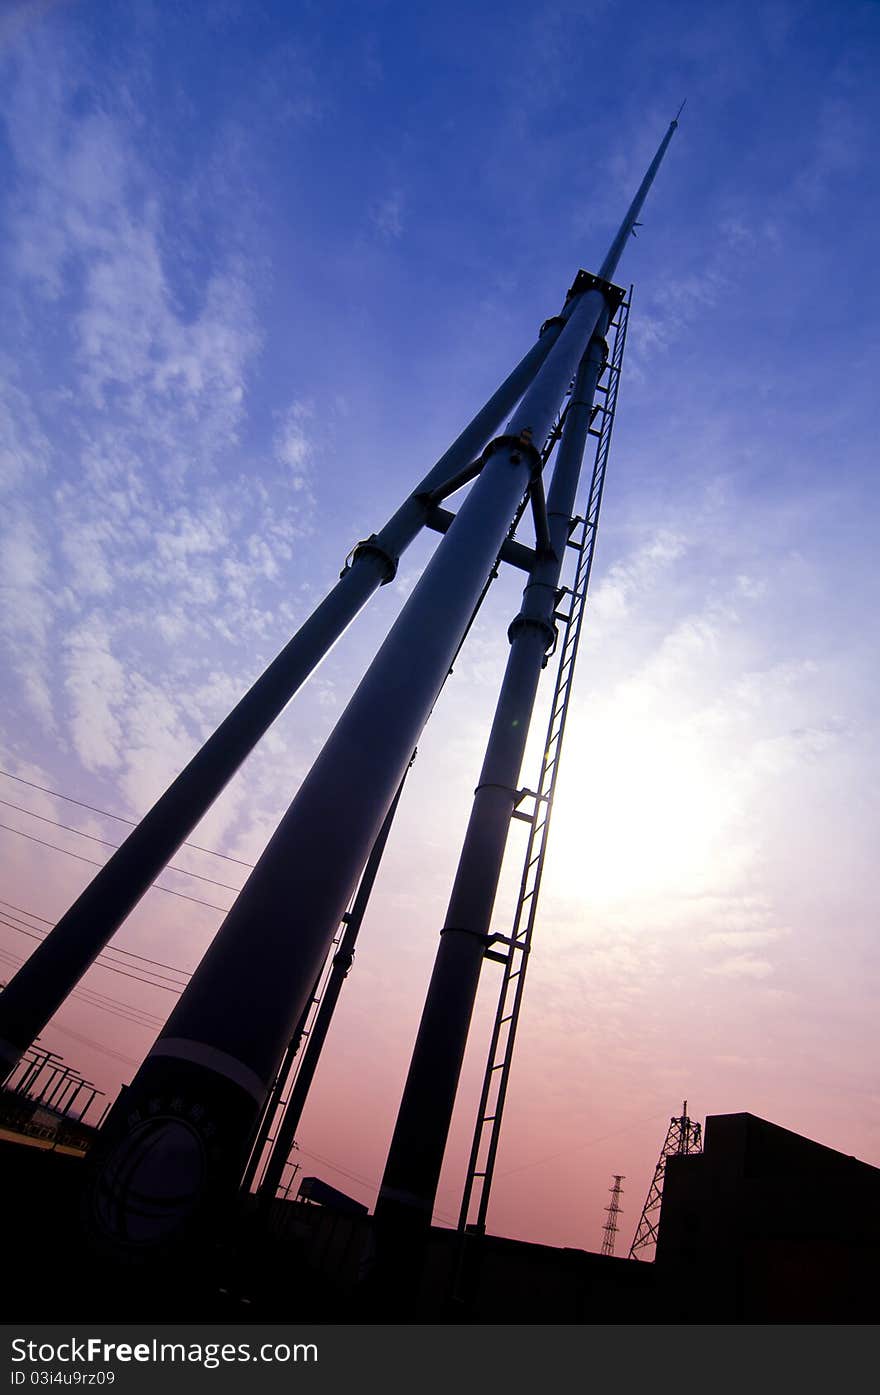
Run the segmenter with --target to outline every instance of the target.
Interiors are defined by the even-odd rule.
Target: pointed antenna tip
[[[672,124],[676,125],[681,114],[686,104],[687,98],[685,98],[682,102],[673,120]]]

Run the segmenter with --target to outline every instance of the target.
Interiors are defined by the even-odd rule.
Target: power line
[[[118,849],[120,845],[61,822],[9,801],[0,798],[0,805],[11,808],[46,823],[111,848]],[[168,863],[165,869],[188,876],[237,893],[242,889],[240,887],[224,883],[211,878]]]
[[[0,910],[0,916],[5,916],[7,922],[15,922],[15,928],[21,927],[23,933],[42,940],[47,936],[48,932],[8,910]],[[134,963],[131,968],[150,977],[179,985],[176,978],[172,979],[168,974],[158,972],[150,968],[143,968],[140,963]],[[123,954],[136,960],[143,960],[145,964],[158,964],[158,961],[149,960],[145,956],[129,955],[123,950],[108,946],[101,954],[108,954],[112,951],[119,954]],[[188,979],[192,975],[187,971],[177,969],[172,966],[159,966],[171,969],[176,975]],[[5,906],[9,903],[0,901],[0,906]],[[96,962],[101,962],[100,957]],[[118,961],[108,960],[113,963]]]
[[[51,1029],[62,1033],[101,1052],[108,1057],[136,1067],[140,1065],[141,1061],[104,1045],[91,1038],[53,1021],[51,1025]]]
[[[132,1005],[90,989],[81,987],[73,990],[70,995],[80,998],[90,1006],[98,1008],[133,1024],[153,1031],[163,1025],[162,1019]],[[15,967],[20,967],[24,961],[0,946],[0,958]],[[100,998],[107,998],[106,1002],[99,1001]],[[150,1021],[142,1020],[150,1016]],[[135,1012],[141,1016],[134,1016]]]
[[[612,1131],[579,1144],[573,1151],[578,1155],[585,1150],[607,1140],[625,1133],[660,1118],[665,1118],[665,1115],[654,1114]],[[509,1176],[514,1173],[540,1165],[572,1152],[570,1147],[541,1157],[530,1162],[523,1163],[497,1174],[498,1178]]]
[[[190,971],[158,961],[114,945],[108,945],[104,952],[108,953],[112,951],[142,961],[160,968],[166,968],[188,978],[192,976]],[[53,928],[55,922],[28,909],[16,905],[0,898],[0,905],[6,906],[13,911],[18,911]],[[28,925],[28,921],[21,921],[23,925]],[[12,920],[20,918],[12,915]]]
[[[76,996],[88,1006],[102,1010],[132,1025],[136,1025],[148,1031],[155,1033],[164,1025],[162,1019],[137,1009],[132,1012],[125,1011],[118,1009],[112,1005],[113,1000],[106,1002],[102,1000],[104,995],[100,997],[93,997],[89,990],[76,990]]]
[[[95,962],[96,966],[155,988],[180,995],[185,985],[175,983],[172,986],[171,981],[161,982],[157,981],[158,977],[151,978],[135,974],[106,962],[102,962],[99,957]],[[42,943],[45,937],[15,924],[0,914],[0,924],[30,938]]]
[[[93,812],[126,824],[133,827],[138,826],[136,821],[89,804],[55,790],[48,788],[0,768],[0,774],[27,786]],[[184,842],[181,846],[189,847],[251,869],[254,865],[244,860],[189,842]]]
[[[0,822],[0,829],[14,833],[36,843],[96,867],[101,867],[105,865],[25,832]],[[154,882],[150,885],[155,889],[215,910],[223,914],[227,914],[229,908],[221,907],[198,898],[173,890]]]
[[[92,1006],[96,1006],[138,1024],[155,1028],[163,1025],[162,1018],[153,1013],[86,986],[82,985],[71,992],[76,996],[85,1000]],[[3,958],[11,964],[20,966],[23,961],[6,949],[0,949]],[[148,1022],[141,1021],[142,1018],[150,1018]],[[138,1014],[137,1018],[131,1014]]]
[[[55,922],[43,916],[4,900],[0,897],[0,904],[7,906],[12,910],[19,911],[33,919],[40,921],[49,926],[54,927]]]

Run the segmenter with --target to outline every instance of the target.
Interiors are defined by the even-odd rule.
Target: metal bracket
[[[487,945],[490,943],[490,936],[480,931],[464,927],[448,926],[443,926],[440,931],[441,936],[449,933],[464,934],[476,938]]]
[[[352,564],[361,556],[370,553],[379,557],[385,563],[385,574],[380,584],[384,585],[393,580],[398,568],[399,558],[395,557],[380,544],[376,534],[371,534],[369,538],[358,542],[345,559],[345,564],[340,574],[340,578],[344,577],[351,568]]]
[[[536,541],[536,552],[539,556],[550,557],[556,557],[550,534],[545,495],[542,476],[536,474],[532,480],[530,488],[530,499],[532,510]]]
[[[522,571],[530,573],[537,559],[535,551],[527,546],[509,538],[502,545],[499,555],[499,560],[507,563]],[[456,517],[455,513],[435,505],[430,509],[424,525],[435,532],[446,533]]]
[[[491,933],[486,938],[487,947],[484,953],[484,958],[506,965],[509,960],[511,950],[525,951],[525,944],[499,933]],[[490,947],[495,944],[502,944],[507,947],[508,953],[495,951]]]
[[[438,503],[468,483],[480,473],[485,462],[482,456],[471,462],[431,491],[423,494],[416,494],[416,498],[430,506]]]
[[[573,298],[593,289],[599,290],[607,300],[612,317],[626,296],[624,289],[594,274],[579,270],[571,287],[566,296],[566,305]]]

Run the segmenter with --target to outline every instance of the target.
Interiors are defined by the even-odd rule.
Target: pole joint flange
[[[384,575],[380,584],[387,584],[394,579],[398,568],[399,559],[382,546],[378,539],[378,535],[374,533],[364,540],[359,541],[347,556],[345,560],[345,564],[340,574],[340,578],[344,577],[358,559],[362,556],[369,554],[376,556],[384,563]]]
[[[538,475],[543,468],[543,461],[540,450],[536,447],[532,439],[532,434],[530,428],[526,428],[518,435],[503,435],[495,438],[487,444],[480,461],[484,466],[489,458],[499,449],[506,448],[510,449],[510,459],[513,464],[518,464],[524,455],[532,460],[532,475]]]
[[[548,621],[542,618],[526,615],[520,612],[511,623],[508,629],[508,640],[512,644],[519,633],[526,629],[536,630],[544,635],[545,641],[545,665],[556,646],[558,635],[556,627]]]

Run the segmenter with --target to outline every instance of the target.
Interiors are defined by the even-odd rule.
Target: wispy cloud
[[[261,344],[252,271],[242,258],[233,199],[218,173],[216,184],[225,199],[224,232],[204,251],[194,276],[186,226],[178,227],[182,191],[165,170],[150,164],[139,138],[137,105],[124,83],[94,99],[75,47],[64,47],[39,28],[15,46],[2,110],[16,177],[6,222],[7,322],[17,324],[18,348],[0,397],[0,479],[8,495],[0,562],[4,599],[0,638],[17,681],[16,708],[63,727],[83,770],[115,774],[131,808],[144,810],[224,713],[215,682],[205,681],[221,655],[231,671],[226,697],[239,696],[254,662],[240,642],[278,644],[295,611],[274,589],[296,543],[308,534],[314,502],[308,483],[316,448],[307,431],[312,409],[297,398],[256,456],[241,440],[248,421],[249,383]]]
[[[403,218],[405,206],[404,195],[399,191],[393,191],[375,202],[370,208],[370,220],[375,231],[384,241],[394,241],[400,238],[405,230]]]

